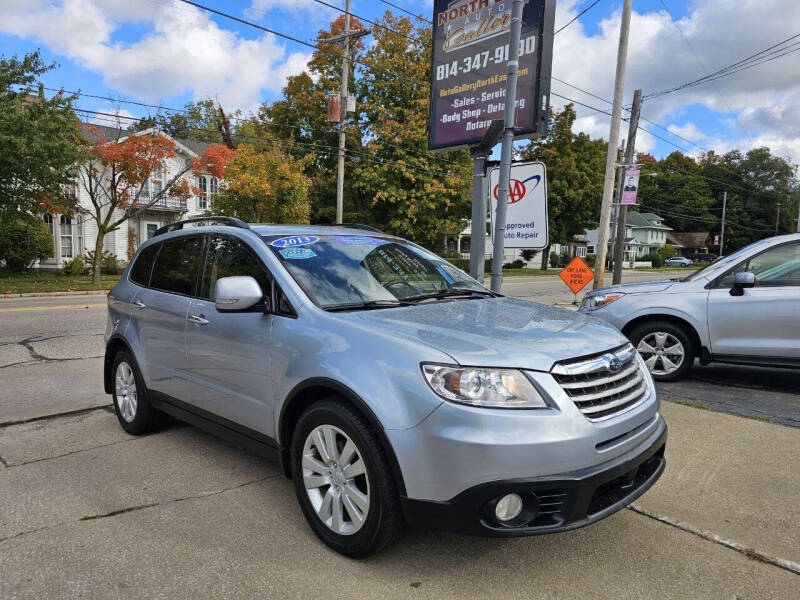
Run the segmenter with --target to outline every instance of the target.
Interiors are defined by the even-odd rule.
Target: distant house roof
[[[91,143],[95,144],[115,140],[136,133],[121,128],[81,122],[81,130],[85,138]],[[212,144],[209,143],[186,138],[174,138],[166,133],[160,132],[195,154],[200,154]]]
[[[629,212],[627,215],[626,224],[627,226],[635,228],[642,228],[659,229],[667,231],[673,231],[670,227],[663,225],[663,218],[656,214],[652,213]]]
[[[677,247],[692,249],[706,248],[710,245],[711,239],[709,232],[667,232],[666,237],[667,243]]]

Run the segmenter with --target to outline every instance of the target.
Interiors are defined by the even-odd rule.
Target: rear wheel
[[[307,521],[318,537],[334,550],[350,557],[363,557],[378,551],[395,541],[402,531],[403,522],[398,495],[387,460],[377,437],[363,418],[347,404],[333,396],[313,404],[300,418],[294,432],[291,447],[291,465],[295,492]]]
[[[160,423],[160,413],[150,405],[147,391],[137,365],[127,350],[121,350],[116,354],[113,365],[113,387],[112,392],[115,411],[121,426],[129,433],[135,435],[145,434],[157,428]]]
[[[630,332],[629,338],[641,355],[654,379],[658,381],[675,381],[686,377],[692,368],[695,358],[695,351],[691,339],[683,328],[666,321],[651,321],[639,325]]]

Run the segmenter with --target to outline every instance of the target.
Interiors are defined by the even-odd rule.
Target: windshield
[[[710,273],[722,270],[740,260],[744,255],[749,253],[754,249],[770,242],[771,238],[767,238],[752,243],[745,247],[706,266],[683,278],[683,281],[693,281]]]
[[[366,235],[308,235],[304,236],[263,236],[264,240],[285,267],[310,298],[319,306],[326,309],[356,307],[389,307],[430,298],[450,296],[470,297],[474,294],[487,295],[491,294],[484,287],[448,262],[416,245],[402,240]]]

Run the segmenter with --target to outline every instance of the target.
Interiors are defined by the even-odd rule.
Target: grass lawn
[[[0,294],[44,292],[87,291],[100,289],[105,290],[110,289],[119,279],[119,275],[101,275],[101,284],[97,285],[92,284],[90,275],[73,276],[67,275],[59,275],[53,271],[43,270],[16,274],[0,272]]]

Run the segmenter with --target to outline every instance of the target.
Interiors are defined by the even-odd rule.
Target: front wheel
[[[292,476],[296,495],[307,521],[318,537],[334,550],[350,557],[363,557],[383,549],[399,537],[403,523],[397,490],[383,450],[377,437],[363,418],[347,404],[334,397],[314,403],[300,418],[292,438],[291,451]]]
[[[644,360],[650,372],[655,380],[667,382],[681,379],[687,376],[693,365],[695,358],[695,351],[691,340],[683,328],[666,321],[651,321],[639,325],[630,332],[629,338]]]

